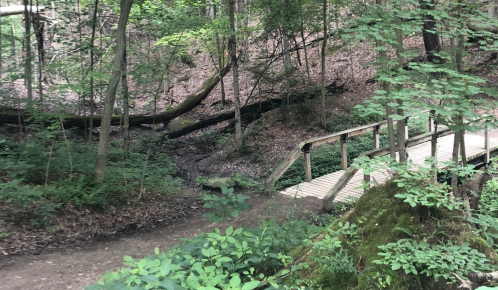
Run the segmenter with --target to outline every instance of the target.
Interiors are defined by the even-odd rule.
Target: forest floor
[[[309,198],[297,200],[281,196],[270,197],[255,192],[243,192],[251,197],[249,203],[253,206],[252,210],[243,213],[237,218],[227,222],[215,224],[201,215],[206,211],[201,209],[190,212],[180,220],[168,225],[159,226],[116,237],[108,237],[81,245],[68,246],[62,249],[45,251],[31,255],[9,256],[8,260],[0,260],[0,290],[42,289],[46,290],[67,289],[82,289],[86,286],[95,283],[108,271],[122,267],[123,256],[129,255],[135,258],[143,258],[153,253],[156,246],[163,251],[173,246],[183,238],[190,238],[217,228],[224,229],[229,226],[240,227],[257,227],[261,220],[273,217],[278,223],[293,218],[309,219],[312,223],[320,213],[322,205],[321,201],[315,198]]]

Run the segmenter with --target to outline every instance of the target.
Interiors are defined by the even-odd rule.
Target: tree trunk
[[[394,124],[393,120],[390,116],[394,115],[393,109],[389,106],[386,105],[386,117],[388,128],[389,153],[389,156],[394,159],[396,158],[396,146],[394,130]],[[382,68],[386,70],[388,66],[387,61],[387,53],[384,49],[379,51],[379,56]],[[381,84],[381,89],[385,91],[387,96],[389,95],[390,87],[390,83],[384,80]],[[376,0],[376,5],[382,5],[382,0]],[[381,43],[383,42],[377,41],[377,46],[379,47],[385,44]]]
[[[18,55],[16,51],[16,46],[15,41],[12,41],[11,44],[11,56],[14,60],[14,70],[17,70],[17,68],[19,65]],[[10,27],[11,38],[14,39],[15,39],[14,23],[12,21],[11,29]]]
[[[3,66],[2,53],[2,38],[1,34],[2,26],[1,16],[0,18],[0,82],[1,82],[3,70]],[[0,8],[0,15],[1,13],[1,6]],[[14,42],[14,39],[10,40],[13,42]]]
[[[435,9],[435,5],[434,0],[430,0],[430,3],[427,3],[426,0],[420,0],[420,7],[422,10],[424,23],[422,32],[426,54],[427,60],[432,63],[439,64],[443,64],[443,59],[438,55],[441,51],[441,47],[439,39],[439,34],[435,33],[436,29],[436,22],[433,15],[431,14]]]
[[[459,114],[453,117],[455,124],[457,124],[457,130],[453,133],[455,133],[453,150],[452,155],[452,159],[454,167],[458,167],[458,163],[459,149],[461,145],[461,137],[463,136],[461,132],[463,130],[462,126],[464,124],[460,123],[461,115]],[[455,55],[455,61],[456,69],[459,73],[463,73],[464,68],[463,67],[464,38],[463,32],[462,31],[458,37],[457,49]],[[452,173],[451,185],[453,189],[455,196],[458,196],[458,176],[455,172],[453,175]],[[458,7],[458,15],[460,16],[462,7]],[[462,5],[462,0],[458,0],[459,4]],[[466,149],[464,148],[461,150],[463,151]]]
[[[489,2],[488,11],[488,15],[489,17],[494,19],[497,18],[498,6],[498,0],[490,0]]]
[[[291,72],[293,67],[292,65],[290,53],[290,43],[288,33],[288,29],[283,27],[282,31],[282,35],[283,53],[283,59],[285,71],[287,73]]]
[[[133,0],[121,0],[120,6],[121,10],[117,31],[116,44],[116,50],[113,67],[113,78],[108,86],[102,120],[98,149],[98,156],[95,173],[96,175],[96,179],[101,183],[104,179],[107,156],[108,145],[110,137],[110,128],[117,88],[121,77],[121,72],[125,46],[126,27]]]
[[[325,60],[327,44],[327,26],[328,28],[327,19],[327,0],[323,0],[322,4],[323,4],[322,16],[323,22],[323,29],[324,37],[322,45],[321,56],[321,103],[320,122],[322,127],[325,128],[326,124],[326,104],[325,99],[326,101],[325,80],[325,75],[326,65]]]
[[[397,139],[399,154],[399,162],[402,163],[407,161],[406,151],[405,144],[405,125],[406,119],[402,119],[397,121]],[[397,40],[396,48],[396,54],[398,62],[398,69],[400,72],[403,68],[404,60],[402,55],[404,52],[403,40],[403,36],[402,31],[400,26],[401,24],[401,19],[397,17],[396,22],[397,27],[396,30],[396,42]],[[404,117],[403,102],[402,100],[398,100],[398,104],[397,115]],[[403,89],[403,85],[398,85],[397,90],[399,91]]]
[[[24,69],[26,86],[27,90],[27,109],[31,108],[33,105],[33,100],[32,79],[32,63],[31,40],[31,21],[32,23],[31,17],[31,13],[28,9],[28,5],[32,10],[31,4],[28,2],[31,0],[24,0],[24,4],[25,32],[25,46],[26,50],[25,65]]]
[[[42,72],[43,74],[43,68],[45,60],[44,37],[44,24],[40,20],[40,12],[37,8],[37,12],[34,24],[35,28],[35,36],[37,40],[38,67],[38,90],[40,106],[39,107],[42,113],[44,109],[43,90],[43,82],[42,84],[43,77]],[[39,7],[39,0],[36,0],[36,7]]]
[[[95,0],[93,15],[92,20],[92,30],[90,42],[90,69],[89,67],[90,73],[90,111],[88,131],[88,142],[92,142],[93,121],[95,96],[94,79],[93,75],[94,67],[95,42],[95,38],[97,22],[97,16],[98,10],[99,0]]]
[[[244,61],[249,61],[249,35],[248,31],[249,21],[249,13],[251,13],[247,10],[248,6],[248,0],[243,0],[244,2],[243,8],[244,10],[244,22],[243,20],[244,25],[243,44],[243,57]]]
[[[127,51],[125,47],[123,58],[122,75],[121,86],[122,84],[122,90],[123,112],[123,119],[122,136],[123,148],[125,152],[128,152],[129,132],[129,126],[130,128],[129,121],[129,91],[127,79]]]
[[[214,36],[216,44],[218,65],[218,70],[220,83],[221,95],[221,102],[222,106],[226,106],[226,95],[225,90],[224,81],[222,73],[222,68],[226,67],[225,66],[225,59],[224,55],[225,51],[224,38],[221,42],[220,40],[220,36],[215,31]],[[213,5],[213,20],[217,15],[217,9],[216,5]]]
[[[311,82],[310,70],[309,66],[308,55],[306,45],[306,41],[304,31],[304,18],[302,12],[302,8],[301,10],[300,21],[301,28],[300,31],[301,36],[303,44],[304,52],[305,63],[308,80],[309,81]],[[301,5],[301,9],[302,7],[302,2]]]
[[[236,51],[235,16],[235,0],[229,0],[229,11],[230,27],[231,33],[228,44],[231,60],[232,69],[233,77],[233,91],[234,95],[235,115],[235,137],[238,150],[243,148],[243,134],[241,125],[240,102],[239,90],[238,67],[238,63]]]

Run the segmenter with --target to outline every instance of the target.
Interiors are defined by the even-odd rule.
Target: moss
[[[353,211],[345,215],[330,225],[328,229],[337,231],[340,222],[356,224],[360,227],[360,243],[351,245],[343,243],[344,248],[348,250],[358,271],[360,271],[359,275],[348,274],[334,275],[328,275],[317,269],[317,265],[310,265],[312,269],[308,273],[308,277],[312,278],[324,289],[353,289],[357,290],[372,289],[375,282],[377,272],[384,273],[386,269],[372,262],[381,258],[378,254],[380,251],[379,246],[405,238],[414,238],[425,239],[434,234],[434,241],[447,240],[448,236],[457,243],[468,242],[472,247],[485,254],[495,264],[497,260],[496,255],[493,250],[483,239],[476,235],[455,216],[462,216],[461,212],[447,210],[443,208],[428,208],[421,206],[413,207],[399,199],[394,197],[400,190],[394,182],[388,182],[382,186],[373,188],[364,194],[358,201]],[[407,275],[403,271],[399,271],[393,278],[389,289],[409,290],[414,289],[447,289],[446,281],[436,281],[431,277]],[[306,259],[308,263],[318,257],[312,257],[317,253],[313,253]],[[303,247],[294,253],[296,254],[304,252]]]
[[[195,124],[196,122],[193,121],[180,118],[177,118],[177,119],[171,122],[169,127],[170,131],[175,131],[180,130],[188,126]]]

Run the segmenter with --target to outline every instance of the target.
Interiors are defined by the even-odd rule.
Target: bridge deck
[[[312,196],[323,199],[328,192],[335,184],[343,174],[345,170],[342,170],[314,179],[310,182],[306,182],[287,188],[279,193],[293,197],[301,197]],[[350,196],[358,198],[363,194],[363,189],[360,188],[363,177],[363,171],[360,169],[334,200],[334,202],[345,202]],[[485,154],[484,141],[484,136],[472,134],[466,134],[465,137],[467,159],[470,161],[477,159]],[[453,148],[453,143],[454,135],[453,134],[438,138],[437,152],[438,166],[441,168],[445,166],[441,163],[451,160],[451,156]],[[416,164],[422,165],[427,157],[431,155],[431,142],[427,142],[408,148],[409,158]],[[371,174],[380,185],[387,180],[388,176],[381,172],[376,172]],[[490,143],[491,151],[498,146],[498,138],[490,138]]]

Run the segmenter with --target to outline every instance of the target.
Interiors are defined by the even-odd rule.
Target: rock
[[[225,187],[229,188],[234,187],[237,185],[236,181],[229,177],[212,177],[214,178],[209,178],[203,179],[201,183],[205,188],[219,190],[222,188],[220,187]]]

